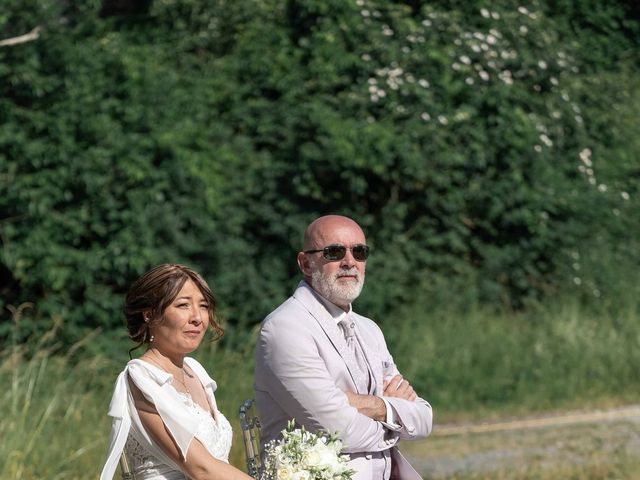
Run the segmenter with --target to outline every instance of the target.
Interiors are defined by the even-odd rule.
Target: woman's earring
[[[153,343],[154,342],[154,338],[155,338],[153,334],[152,334],[149,341],[151,342],[149,343]]]

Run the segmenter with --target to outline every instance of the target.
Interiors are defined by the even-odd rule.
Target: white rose
[[[328,468],[334,470],[339,467],[339,463],[338,458],[336,454],[331,447],[321,442],[317,442],[314,446],[314,450],[318,453],[320,458],[318,464],[318,468]]]
[[[292,473],[289,466],[285,465],[282,466],[278,468],[277,467],[276,476],[277,480],[291,480]]]
[[[302,463],[306,468],[315,467],[319,465],[321,458],[321,453],[313,446],[311,449],[305,452]]]
[[[298,470],[300,471],[295,471],[291,476],[290,480],[310,480],[310,475],[308,471],[304,470]]]

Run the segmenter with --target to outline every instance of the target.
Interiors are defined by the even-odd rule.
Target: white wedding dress
[[[207,449],[212,456],[227,463],[232,441],[232,428],[225,416],[217,411],[217,422],[209,412],[203,410],[201,406],[193,402],[189,394],[178,392],[184,400],[185,407],[202,420],[194,437],[199,440]],[[134,435],[130,432],[125,445],[125,451],[129,459],[132,472],[136,480],[185,480],[186,478],[182,472],[175,470],[150,453],[136,440]]]
[[[227,463],[232,441],[232,429],[230,423],[218,409],[214,394],[217,386],[198,362],[191,358],[185,358],[185,362],[197,376],[204,388],[210,409],[206,411],[187,394],[173,388],[173,376],[142,360],[131,360],[117,379],[110,407],[109,415],[113,418],[109,452],[100,480],[111,480],[114,476],[121,453],[125,453],[135,480],[187,480],[185,476],[174,461],[165,454],[146,431],[139,418],[130,392],[128,379],[132,379],[144,396],[154,404],[184,458],[193,438],[198,439],[213,457]]]

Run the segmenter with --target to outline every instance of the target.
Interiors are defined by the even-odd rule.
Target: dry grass
[[[594,423],[547,425],[543,427],[454,435],[436,435],[424,441],[404,445],[403,450],[425,477],[432,480],[456,479],[463,480],[513,479],[532,480],[582,479],[640,479],[640,417],[611,420],[606,420],[596,417]]]

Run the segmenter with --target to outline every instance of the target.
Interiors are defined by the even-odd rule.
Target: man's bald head
[[[304,239],[303,250],[307,250],[317,248],[321,248],[327,245],[328,239],[331,236],[337,231],[342,230],[347,230],[358,231],[364,239],[364,233],[359,225],[353,220],[347,217],[338,215],[327,215],[318,218],[309,224],[304,234]]]

